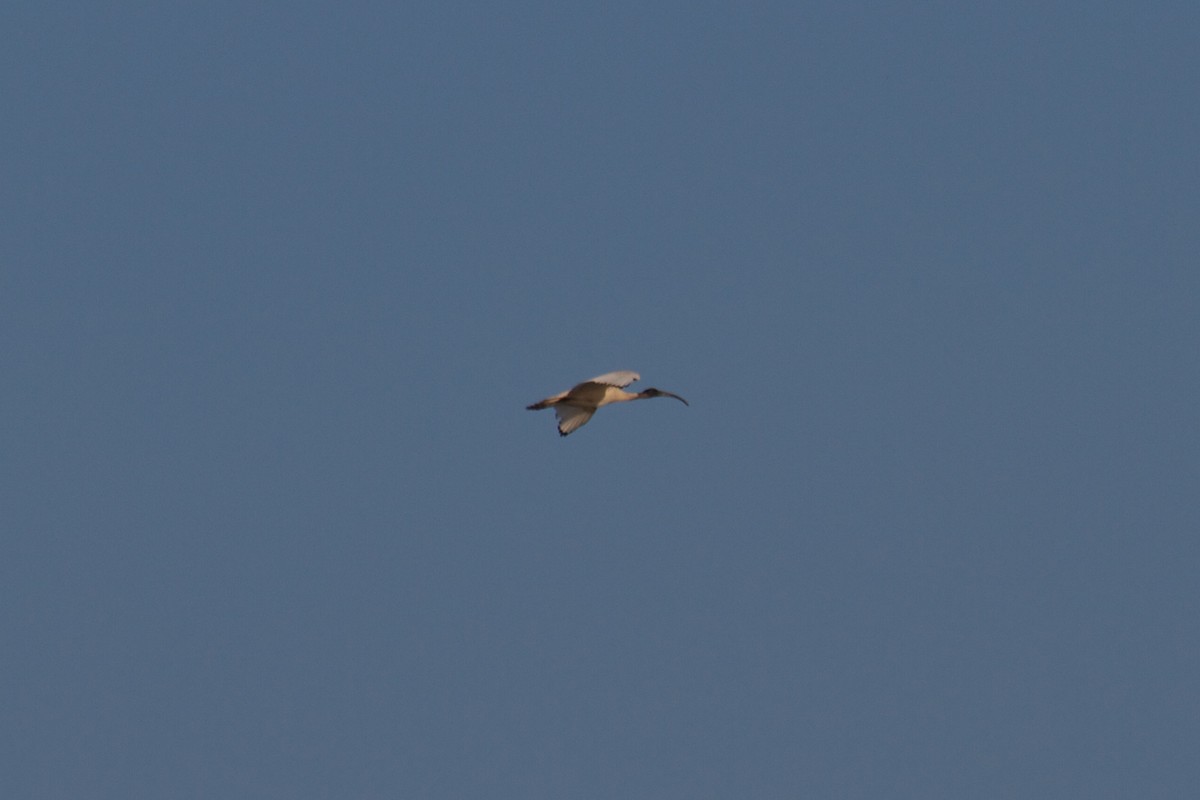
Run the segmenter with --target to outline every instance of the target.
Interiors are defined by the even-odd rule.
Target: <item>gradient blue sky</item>
[[[1200,786],[1200,425],[1200,53],[1195,2],[1101,3],[15,3],[0,10],[3,162],[0,319],[3,343],[1,795],[14,798],[1183,798]],[[689,398],[608,408],[567,440],[524,405],[589,376],[618,368]]]

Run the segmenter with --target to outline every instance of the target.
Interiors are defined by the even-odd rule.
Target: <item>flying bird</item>
[[[623,388],[640,379],[640,375],[632,371],[616,371],[595,377],[576,385],[569,390],[546,398],[527,407],[528,410],[540,410],[553,406],[558,420],[558,430],[561,436],[566,436],[588,422],[598,408],[614,403],[657,397],[671,397],[689,405],[685,399],[675,394],[654,388],[649,388],[637,393],[626,392]]]

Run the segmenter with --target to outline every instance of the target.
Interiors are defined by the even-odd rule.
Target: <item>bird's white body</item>
[[[533,411],[553,406],[556,412],[560,435],[566,436],[587,422],[598,408],[615,403],[660,396],[670,396],[687,404],[686,400],[674,394],[655,389],[648,389],[640,393],[626,392],[623,388],[640,379],[640,374],[630,371],[616,371],[599,376],[577,384],[569,390],[546,398],[527,407]]]

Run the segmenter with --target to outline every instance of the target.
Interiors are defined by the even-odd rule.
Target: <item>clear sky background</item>
[[[854,3],[839,2],[645,3],[7,3],[0,13],[3,105],[0,312],[2,338],[0,795],[21,798],[1186,798],[1200,785],[1200,366],[1200,8],[1193,2]],[[566,440],[526,403],[617,368],[685,397],[608,408]]]

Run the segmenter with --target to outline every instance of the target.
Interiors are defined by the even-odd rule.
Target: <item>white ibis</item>
[[[640,379],[640,375],[632,371],[617,371],[595,377],[576,385],[569,390],[546,398],[527,407],[528,410],[539,410],[553,406],[557,415],[559,434],[566,436],[588,422],[598,408],[614,403],[664,396],[671,397],[689,405],[686,400],[675,394],[654,388],[649,388],[637,393],[625,392],[623,388]]]

